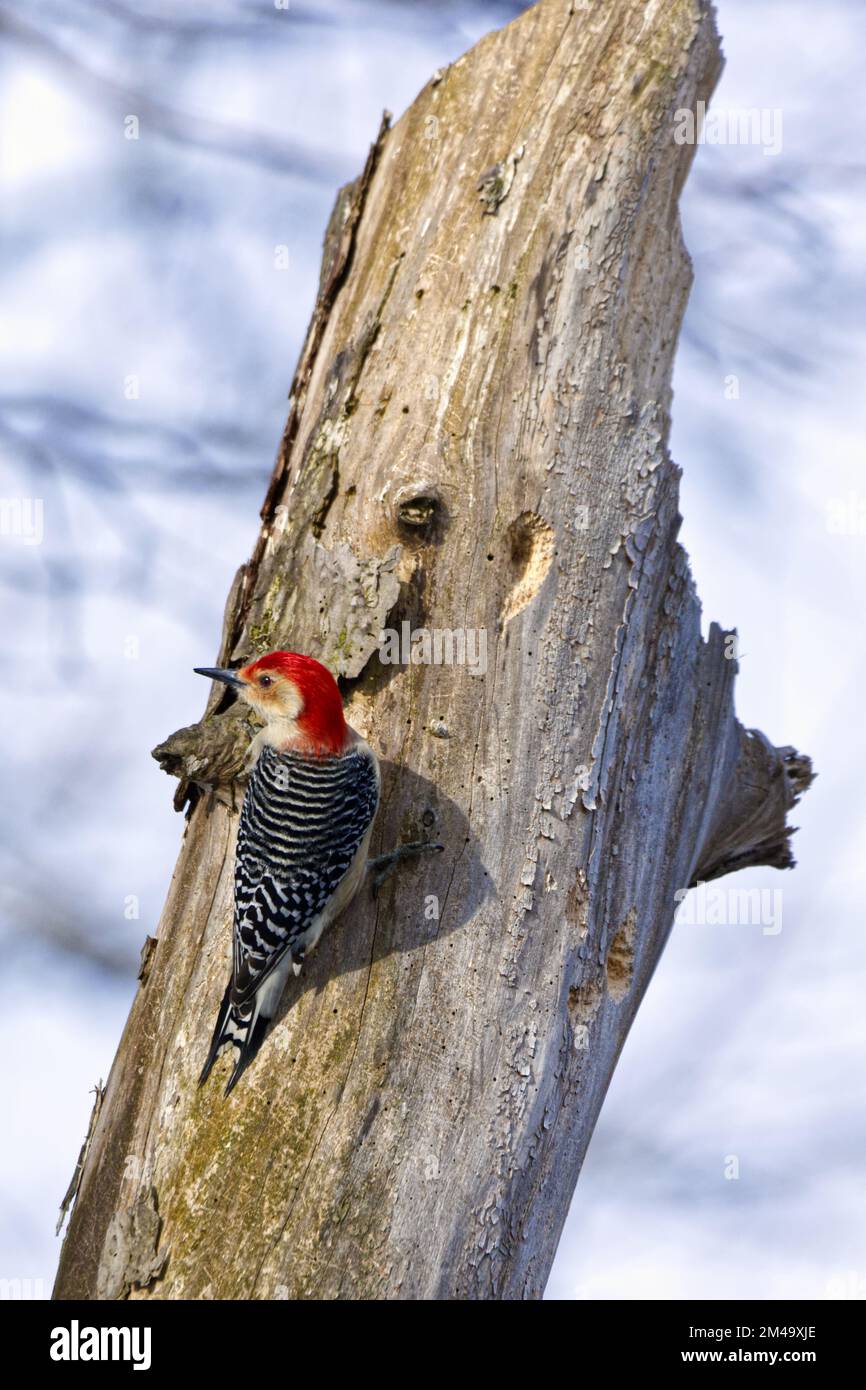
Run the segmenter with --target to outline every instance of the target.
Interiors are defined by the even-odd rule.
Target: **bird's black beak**
[[[246,686],[246,682],[240,678],[236,672],[228,669],[218,668],[193,668],[195,673],[202,675],[221,682],[233,688],[242,689]]]

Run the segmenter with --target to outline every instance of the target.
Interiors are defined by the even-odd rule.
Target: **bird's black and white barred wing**
[[[311,757],[264,748],[251,775],[240,818],[235,879],[235,907],[232,974],[222,1002],[200,1084],[206,1080],[218,1055],[227,1047],[235,1048],[236,1062],[225,1091],[230,1091],[257,1051],[279,999],[289,967],[299,968],[307,944],[316,933],[318,920],[354,864],[375,816],[378,802],[378,769],[370,749],[363,743],[338,756]]]
[[[378,773],[371,751],[362,745],[337,756],[307,756],[264,748],[250,777],[239,823],[235,885],[234,959],[231,995],[238,1006],[251,998],[288,953],[293,960],[302,959],[305,938],[352,865],[374,818],[378,802]]]

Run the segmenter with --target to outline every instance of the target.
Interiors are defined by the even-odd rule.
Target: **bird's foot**
[[[442,852],[444,848],[442,844],[427,842],[414,842],[398,846],[389,852],[378,856],[367,861],[367,869],[372,875],[374,894],[394,871],[400,862],[404,859],[428,852]]]

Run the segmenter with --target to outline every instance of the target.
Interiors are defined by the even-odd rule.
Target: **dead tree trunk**
[[[171,891],[94,1127],[58,1278],[57,1297],[515,1298],[541,1295],[581,1165],[617,1057],[671,927],[677,889],[746,864],[790,865],[786,811],[809,780],[808,761],[740,728],[731,704],[735,662],[720,630],[701,641],[698,604],[677,532],[678,470],[667,454],[671,362],[691,278],[676,206],[693,148],[673,140],[674,112],[709,97],[721,63],[711,12],[703,0],[544,1],[433,78],[393,130],[385,122],[360,179],[341,193],[327,235],[319,298],[292,390],[290,415],[264,508],[260,542],[229,596],[220,664],[282,646],[318,655],[343,677],[350,718],[387,760],[377,845],[430,836],[447,850],[402,871],[375,900],[365,893],[327,937],[288,995],[257,1061],[226,1101],[218,1078],[196,1087],[229,964],[235,813],[231,783],[250,733],[228,696],[157,751],[190,815]],[[387,662],[378,649],[379,631],[406,623],[423,658],[421,629],[469,638],[466,663]]]

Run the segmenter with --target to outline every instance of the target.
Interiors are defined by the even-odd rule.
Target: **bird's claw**
[[[393,850],[369,860],[366,867],[372,872],[373,891],[375,896],[382,885],[391,875],[401,860],[420,854],[428,852],[441,852],[445,849],[443,844],[429,842],[415,842],[397,846]]]

